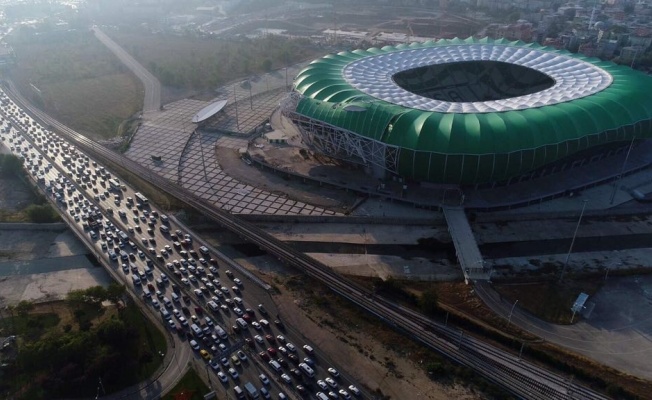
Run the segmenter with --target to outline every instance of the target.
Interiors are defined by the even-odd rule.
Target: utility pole
[[[233,87],[234,93],[234,101],[236,117],[236,127],[239,132],[239,120],[238,116],[237,99],[236,86],[234,83]]]
[[[511,308],[508,318],[508,327],[510,326],[511,322],[511,318],[514,310],[519,300],[517,299],[514,303],[512,307]]]
[[[583,200],[583,206],[576,226],[571,243],[569,249],[568,253],[563,266],[562,269],[559,280],[560,284],[562,282],[565,271],[567,267],[572,250],[575,242],[578,230],[580,226],[581,222],[585,209],[585,208],[588,201],[587,199]]]

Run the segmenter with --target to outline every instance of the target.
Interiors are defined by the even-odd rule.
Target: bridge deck
[[[465,281],[468,285],[469,280],[489,280],[490,275],[488,269],[484,267],[484,262],[466,215],[462,207],[443,207],[444,215],[456,250],[456,254],[464,275]]]

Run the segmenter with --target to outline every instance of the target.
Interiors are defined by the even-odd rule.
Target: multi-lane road
[[[368,292],[335,273],[331,269],[274,238],[251,224],[212,206],[193,194],[155,174],[144,167],[101,146],[73,131],[32,106],[17,94],[12,92],[12,97],[35,116],[58,131],[69,141],[101,161],[126,168],[143,177],[169,195],[179,199],[220,224],[256,244],[266,251],[323,283],[336,293],[350,300],[396,329],[404,332],[416,340],[461,364],[469,367],[519,397],[531,399],[605,399],[608,398],[590,389],[574,383],[564,377],[541,368],[463,334],[429,320],[420,315],[381,298],[371,296]]]
[[[302,338],[292,330],[286,331],[266,291],[270,287],[194,235],[187,228],[152,205],[93,158],[35,123],[5,98],[3,106],[5,130],[0,136],[11,151],[25,159],[28,171],[62,215],[118,282],[124,283],[139,304],[144,304],[152,319],[168,331],[172,346],[165,368],[155,384],[111,396],[117,398],[145,396],[149,398],[171,388],[191,361],[198,366],[201,374],[205,371],[212,387],[227,396],[235,393],[236,387],[251,381],[263,394],[263,387],[281,399],[281,392],[296,398],[320,391],[347,398],[352,382],[327,368],[333,368],[326,355],[314,350],[304,351]],[[297,369],[306,357],[316,374],[307,377]],[[238,326],[236,320],[240,317],[250,322],[250,326]],[[193,323],[206,332],[190,334]],[[219,326],[231,335],[220,335],[213,325]],[[260,378],[261,373],[270,380]]]

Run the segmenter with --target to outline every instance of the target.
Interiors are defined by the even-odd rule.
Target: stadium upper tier
[[[626,67],[534,44],[471,38],[466,40],[455,39],[330,54],[313,62],[297,75],[294,88],[301,96],[293,106],[292,117],[300,126],[304,138],[318,150],[331,155],[351,159],[411,179],[445,183],[481,183],[509,179],[587,149],[609,143],[649,137],[652,133],[652,78]]]

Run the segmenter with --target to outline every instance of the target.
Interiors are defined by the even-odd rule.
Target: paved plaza
[[[237,82],[220,89],[217,97],[210,102],[186,99],[165,105],[160,112],[148,113],[125,154],[130,158],[166,178],[182,186],[223,209],[238,214],[325,215],[335,215],[335,212],[290,199],[281,194],[272,193],[238,181],[225,173],[221,168],[215,152],[216,146],[235,150],[247,147],[250,134],[268,119],[286,92],[285,70],[273,72],[251,80]],[[210,103],[219,100],[228,100],[227,106],[206,125],[207,130],[197,131],[191,120],[195,114]],[[288,76],[295,76],[302,66],[288,68]],[[153,159],[160,157],[160,161]]]

